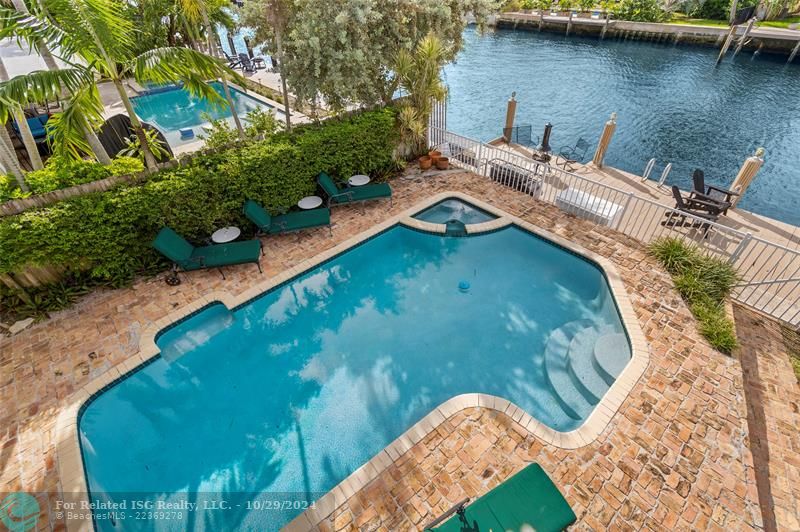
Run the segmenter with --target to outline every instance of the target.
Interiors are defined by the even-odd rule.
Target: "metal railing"
[[[646,245],[662,237],[678,238],[734,265],[741,276],[741,283],[735,287],[732,297],[736,300],[796,327],[800,324],[800,252],[715,222],[674,209],[652,200],[535,160],[509,146],[493,146],[448,131],[432,122],[429,132],[431,144],[447,155],[452,163],[532,196],[578,216],[609,227]]]

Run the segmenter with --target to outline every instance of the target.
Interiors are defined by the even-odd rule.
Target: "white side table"
[[[297,204],[298,207],[305,210],[315,209],[321,206],[323,202],[322,198],[318,196],[308,196],[301,199]]]
[[[235,240],[241,235],[241,230],[237,227],[233,226],[229,226],[216,230],[211,236],[212,242],[220,244],[225,243],[231,242]]]
[[[370,181],[370,177],[366,175],[355,175],[349,178],[348,183],[351,186],[362,186],[368,184]]]

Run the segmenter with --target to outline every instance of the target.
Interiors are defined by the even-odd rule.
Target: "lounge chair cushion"
[[[247,218],[251,221],[262,231],[268,231],[272,222],[272,218],[268,212],[263,207],[253,200],[247,200],[244,205],[243,212]]]
[[[330,210],[325,207],[316,209],[294,212],[278,216],[272,217],[272,223],[267,232],[272,234],[322,226],[330,224]]]
[[[391,197],[391,187],[386,183],[377,183],[379,184],[363,185],[364,186],[349,187],[342,191],[347,193],[348,196],[354,201],[359,201],[387,197]]]
[[[576,521],[576,516],[565,499],[541,467],[537,464],[533,463],[465,508],[465,517],[470,527],[477,525],[478,530],[493,530],[497,531],[518,530],[525,524],[531,525],[536,532],[560,531]],[[456,515],[434,530],[445,532],[461,532],[463,528],[460,516]]]
[[[340,192],[339,189],[330,176],[326,172],[321,172],[318,176],[318,183],[328,196],[335,196]]]
[[[261,245],[258,239],[244,241],[227,243],[195,248],[190,260],[185,264],[180,265],[186,270],[193,270],[203,268],[213,267],[254,262],[258,262],[261,251]]]
[[[153,247],[164,255],[181,268],[187,271],[205,268],[253,262],[258,262],[261,250],[260,240],[253,240],[200,247],[195,247],[170,228],[164,227],[158,234],[153,243]]]
[[[172,261],[178,264],[188,261],[191,257],[195,247],[169,227],[163,227],[160,231],[153,242],[153,247]]]

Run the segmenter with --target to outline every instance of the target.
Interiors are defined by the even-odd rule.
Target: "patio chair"
[[[363,213],[363,202],[367,201],[387,198],[390,199],[390,209],[392,205],[392,193],[391,188],[388,183],[371,184],[359,186],[346,187],[340,190],[331,177],[325,172],[321,172],[317,177],[317,181],[319,185],[328,196],[327,205],[329,208],[334,205],[338,205],[352,203],[361,203]]]
[[[244,53],[238,53],[238,59],[243,72],[253,73],[256,72],[256,69],[248,55]]]
[[[241,63],[239,59],[235,57],[230,55],[223,51],[224,56],[228,63],[228,67],[232,69],[233,69],[237,68],[241,66]]]
[[[46,125],[49,119],[49,114],[41,114],[34,117],[26,118],[26,121],[34,139],[38,143],[46,141],[47,137]],[[19,126],[16,121],[12,121],[12,126],[16,134],[21,137]]]
[[[427,525],[424,529],[437,532],[488,531],[524,530],[528,527],[539,532],[554,532],[563,530],[576,521],[576,516],[565,499],[540,465],[533,463],[471,504],[468,499],[461,501],[443,515]]]
[[[680,190],[677,186],[673,185],[671,190],[676,203],[674,210],[670,210],[665,213],[667,220],[662,221],[660,225],[674,227],[678,226],[683,227],[687,226],[704,228],[704,237],[710,228],[710,222],[717,222],[720,210],[713,210],[720,208],[718,204],[713,204],[697,199],[690,199],[691,204],[686,201],[681,194]],[[706,205],[705,209],[698,208],[697,205]]]
[[[263,207],[253,200],[247,200],[244,205],[243,212],[248,219],[256,225],[260,234],[275,234],[291,232],[319,227],[327,226],[332,237],[330,217],[330,210],[326,208],[321,208],[289,213],[272,217]]]
[[[699,169],[695,169],[692,176],[693,184],[693,189],[691,193],[691,197],[706,201],[715,202],[726,205],[721,214],[727,214],[727,210],[731,206],[733,197],[740,195],[734,191],[711,185],[706,185],[704,179],[704,172]]]
[[[586,140],[580,137],[574,146],[566,146],[562,147],[559,153],[559,157],[564,161],[560,165],[567,171],[572,171],[577,164],[581,163],[585,157],[590,146]]]
[[[163,227],[152,243],[154,248],[173,262],[172,277],[167,279],[168,285],[177,278],[176,271],[180,268],[185,271],[190,271],[208,268],[218,268],[224,280],[225,278],[222,266],[250,263],[256,263],[260,273],[261,269],[259,258],[262,252],[261,243],[258,239],[197,247],[195,247],[169,227]]]

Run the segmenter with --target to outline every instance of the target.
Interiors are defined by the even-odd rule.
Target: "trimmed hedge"
[[[252,198],[274,213],[286,210],[316,190],[315,175],[324,170],[337,179],[344,180],[356,173],[386,174],[397,167],[392,155],[398,140],[394,109],[382,109],[297,128],[290,134],[282,133],[266,141],[193,158],[188,164],[159,172],[142,184],[121,186],[112,190],[69,199],[47,207],[0,220],[0,273],[12,273],[33,265],[63,266],[73,271],[86,271],[93,280],[122,282],[141,272],[161,264],[162,260],[149,245],[160,227],[170,226],[191,241],[201,244],[215,229],[228,225],[250,227],[240,212],[245,199]]]

